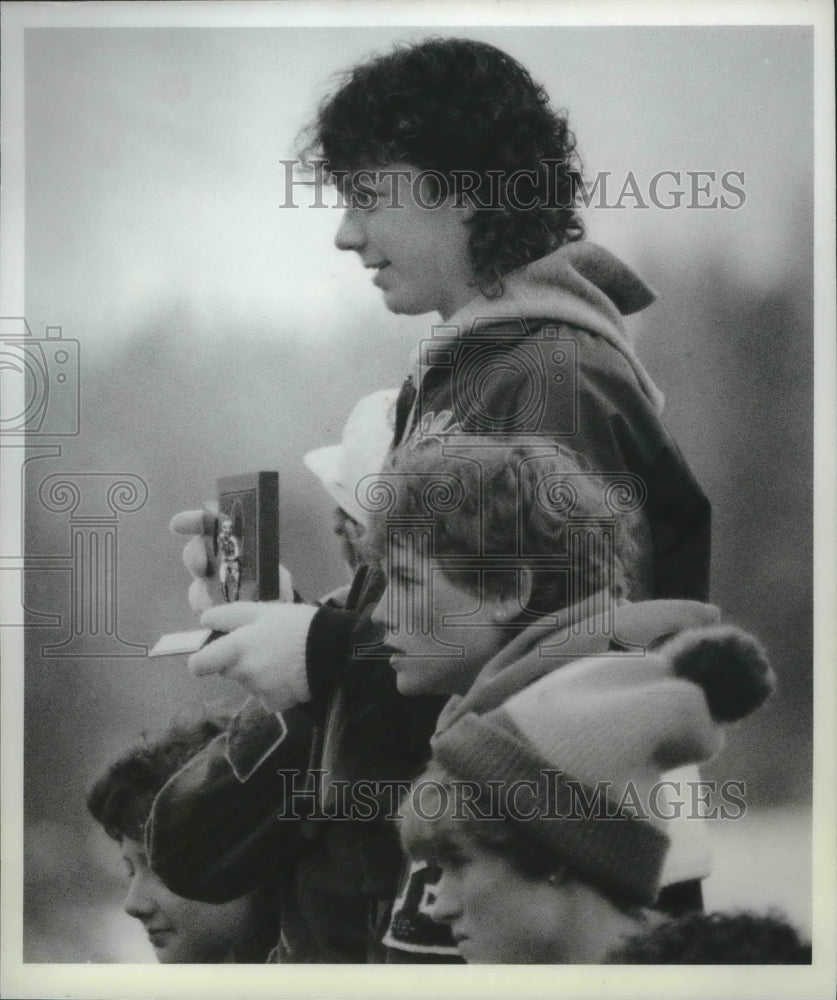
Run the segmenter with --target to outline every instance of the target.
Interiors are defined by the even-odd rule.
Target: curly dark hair
[[[391,52],[356,65],[341,75],[338,89],[323,100],[313,121],[303,130],[301,159],[307,166],[321,160],[328,176],[403,162],[421,170],[438,171],[456,191],[456,173],[465,171],[478,179],[472,193],[478,209],[468,221],[470,254],[478,288],[490,298],[503,294],[502,276],[584,235],[583,223],[576,211],[579,162],[565,112],[552,110],[548,96],[521,64],[500,49],[486,43],[458,38],[431,38],[416,44],[400,45]]]
[[[141,743],[116,760],[96,782],[88,794],[87,803],[89,811],[112,839],[119,841],[126,838],[143,842],[145,824],[155,797],[165,782],[217,736],[225,731],[231,715],[223,711],[207,712],[197,718],[176,720],[160,739],[152,740],[146,735]]]
[[[747,911],[734,912],[696,913],[667,921],[646,933],[628,939],[606,958],[607,964],[810,964],[812,960],[811,944],[802,941],[797,931],[778,912],[764,914]]]

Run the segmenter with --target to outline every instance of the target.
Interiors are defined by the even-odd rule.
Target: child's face
[[[546,879],[525,876],[500,854],[485,849],[469,838],[459,837],[456,848],[435,861],[442,874],[437,884],[429,889],[426,911],[432,919],[448,925],[461,956],[469,963],[559,963],[564,953],[563,940],[571,929],[570,903],[564,899],[561,885],[548,883]]]
[[[124,905],[125,912],[143,923],[159,963],[215,963],[229,961],[229,957],[236,945],[244,942],[253,931],[254,903],[250,897],[243,897],[227,903],[213,904],[189,900],[172,893],[148,866],[144,846],[135,840],[124,838],[121,843],[121,852],[128,871],[128,890]]]
[[[453,694],[466,692],[485,663],[500,650],[507,637],[503,623],[508,621],[509,602],[487,594],[482,596],[454,583],[443,573],[437,560],[422,553],[414,542],[408,541],[392,545],[387,569],[387,587],[372,617],[387,628],[385,642],[397,651],[389,660],[397,675],[397,688],[404,694]]]
[[[344,215],[334,240],[338,249],[356,251],[364,266],[373,271],[373,283],[382,290],[387,308],[392,312],[415,315],[436,311],[446,320],[475,295],[466,224],[471,209],[454,207],[454,198],[449,198],[440,204],[429,179],[417,179],[420,171],[406,164],[394,164],[374,170],[356,172],[360,192],[355,197],[347,191]],[[402,171],[405,175],[398,179],[381,171]],[[367,191],[374,204],[363,208]]]

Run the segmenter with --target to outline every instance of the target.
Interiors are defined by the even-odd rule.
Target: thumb
[[[260,614],[267,605],[256,602],[241,601],[215,606],[209,609],[202,615],[200,620],[203,627],[226,632],[251,624],[257,620]]]
[[[215,603],[209,589],[209,581],[204,578],[194,578],[188,589],[188,601],[190,608],[194,611],[201,613],[212,607]]]
[[[216,521],[218,517],[218,508],[215,502],[207,502],[202,509],[182,511],[173,516],[169,525],[170,531],[176,534],[197,535],[214,535],[216,530]]]

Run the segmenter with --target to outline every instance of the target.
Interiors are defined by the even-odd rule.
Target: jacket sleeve
[[[350,660],[355,633],[360,624],[360,616],[357,612],[323,606],[316,613],[310,624],[306,646],[306,666],[308,682],[312,702],[321,703],[327,698],[334,685],[338,683]]]

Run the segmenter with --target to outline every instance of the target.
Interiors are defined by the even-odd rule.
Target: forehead
[[[421,172],[421,168],[405,161],[367,161],[353,164],[335,172],[335,182],[340,183],[352,183],[358,181],[362,181],[368,184],[370,180],[391,182],[392,178],[399,176],[410,179]]]
[[[427,209],[429,214],[435,216],[440,206],[434,202],[430,194],[434,189],[434,179],[439,177],[436,171],[429,171],[402,161],[359,166],[335,171],[332,175],[333,182],[344,199],[363,197],[358,203],[362,207],[367,207],[369,192],[375,192],[378,196],[376,207],[391,207],[401,209]]]
[[[471,855],[476,845],[474,839],[466,832],[464,823],[451,818],[449,804],[450,795],[435,789],[432,785],[420,790],[421,797],[420,804],[411,799],[407,802],[407,813],[401,829],[410,857],[440,866],[464,853]],[[437,814],[440,805],[449,807],[441,815],[428,820],[427,815]],[[420,792],[415,785],[410,793],[413,797]]]

